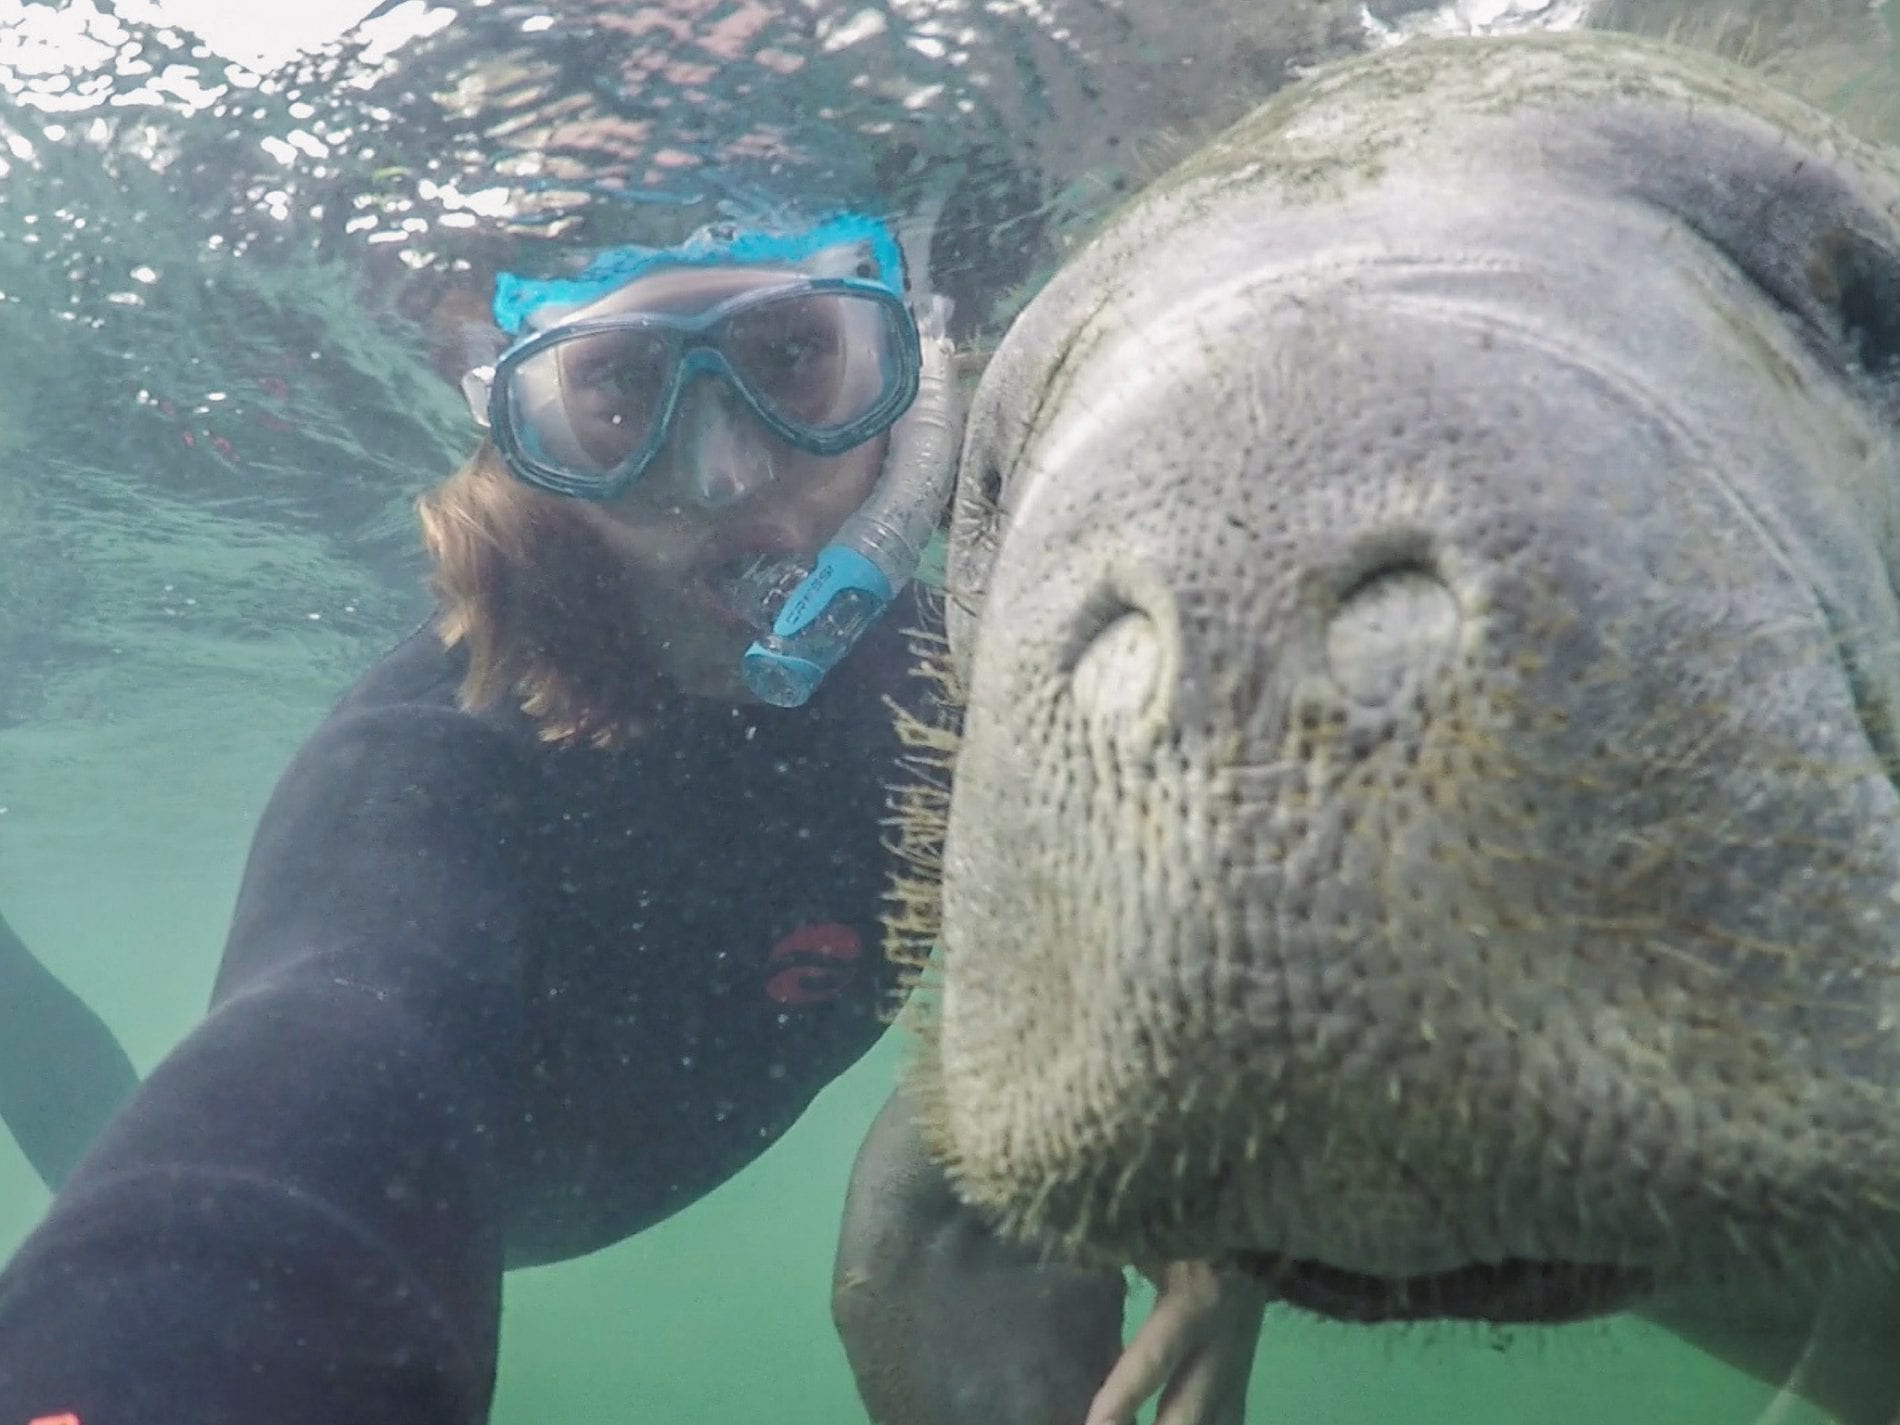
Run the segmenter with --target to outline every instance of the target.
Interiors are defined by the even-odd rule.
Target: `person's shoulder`
[[[430,616],[368,668],[334,705],[327,721],[404,710],[420,715],[434,714],[466,720],[472,733],[476,728],[502,740],[539,743],[533,723],[519,708],[509,703],[474,712],[464,709],[459,694],[469,666],[466,648],[444,642],[438,616]]]
[[[457,690],[466,672],[467,660],[464,650],[443,644],[436,618],[432,617],[413,630],[365,671],[337,703],[333,716],[408,705],[456,708]]]
[[[358,765],[377,780],[424,779],[435,785],[464,779],[491,780],[498,775],[511,782],[542,760],[544,748],[518,710],[467,711],[457,697],[467,666],[466,652],[443,642],[434,618],[420,625],[368,668],[331,708],[302,745],[289,770],[291,774],[318,772],[328,778],[345,766]]]

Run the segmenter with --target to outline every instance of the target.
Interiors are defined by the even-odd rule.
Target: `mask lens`
[[[867,416],[894,386],[898,336],[896,322],[883,303],[853,294],[817,293],[778,298],[733,314],[724,322],[719,346],[736,377],[763,408],[793,427],[822,432],[842,429]]]
[[[537,459],[574,476],[610,478],[650,441],[664,400],[672,356],[668,336],[662,331],[635,328],[574,334],[534,353],[513,368],[508,395],[522,445]]]

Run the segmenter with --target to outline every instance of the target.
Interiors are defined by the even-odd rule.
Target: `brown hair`
[[[641,653],[627,614],[635,599],[626,564],[613,552],[587,511],[560,497],[527,487],[510,475],[492,443],[486,440],[460,470],[417,502],[423,540],[433,564],[430,584],[442,607],[441,636],[446,646],[465,646],[469,665],[458,696],[465,710],[480,710],[512,697],[550,742],[611,748],[639,732],[655,703],[655,673]]]

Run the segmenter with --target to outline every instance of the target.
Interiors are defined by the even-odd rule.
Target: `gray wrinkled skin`
[[[1034,1245],[1001,1238],[963,1204],[925,1149],[911,1106],[900,1092],[879,1115],[860,1150],[845,1208],[833,1282],[832,1315],[869,1418],[880,1425],[1079,1425],[1120,1352],[1124,1287],[1120,1273],[1080,1270],[1045,1258]]]
[[[1895,793],[1900,186],[1889,158],[1737,69],[1621,37],[1576,35],[1411,45],[1331,70],[1268,105],[1137,201],[1032,304],[997,353],[973,407],[952,552],[952,652],[970,701],[945,850],[941,998],[915,1088],[961,1193],[1019,1233],[1098,1262],[1229,1255],[1273,1276],[1287,1298],[1344,1318],[1561,1319],[1647,1300],[1663,1316],[1747,1281],[1816,1290],[1891,1262],[1900,1171],[1900,803]]]

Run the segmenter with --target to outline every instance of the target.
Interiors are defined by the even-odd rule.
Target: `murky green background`
[[[205,1005],[252,821],[284,760],[341,689],[421,614],[406,504],[466,443],[453,394],[431,385],[412,350],[380,349],[363,313],[336,303],[336,284],[281,255],[212,259],[196,223],[226,200],[221,165],[258,161],[240,113],[167,177],[52,146],[0,180],[0,904],[21,934],[117,1030],[141,1071],[152,1066]],[[689,1211],[617,1248],[579,1262],[510,1277],[496,1421],[516,1425],[572,1420],[836,1425],[863,1419],[828,1318],[829,1263],[846,1174],[861,1133],[885,1093],[900,1046],[888,1038],[756,1165]],[[1262,1342],[1250,1421],[1332,1425],[1678,1422],[1719,1425],[1815,1418],[1637,1323],[1612,1322],[1552,1331],[1349,1329],[1276,1314]],[[0,1254],[10,1250],[44,1207],[45,1195],[9,1141],[0,1136]],[[271,210],[279,174],[266,166],[232,211]],[[279,368],[294,378],[288,397],[260,383]],[[214,292],[175,279],[201,270],[225,285]],[[259,101],[274,123],[289,99]],[[127,275],[144,263],[158,270],[155,283]],[[170,218],[149,209],[184,195]]]
[[[788,1136],[753,1167],[688,1211],[627,1243],[578,1262],[511,1275],[507,1289],[497,1425],[541,1425],[562,1420],[845,1425],[863,1419],[827,1313],[830,1255],[849,1162],[903,1049],[897,1032],[824,1094]],[[14,924],[118,1030],[143,1070],[190,1024],[203,1005],[244,851],[248,822],[303,727],[325,707],[336,684],[311,676],[289,697],[266,703],[246,696],[242,678],[207,679],[201,699],[180,700],[163,719],[105,705],[54,726],[11,728],[0,740],[9,777],[1,889]],[[1770,1393],[1637,1322],[1490,1333],[1459,1327],[1357,1330],[1275,1313],[1262,1340],[1248,1420],[1259,1425],[1618,1425],[1636,1421],[1699,1425],[1816,1421],[1805,1407],[1766,1415]],[[40,1210],[45,1196],[10,1143],[0,1140],[0,1250],[9,1250]],[[27,840],[11,833],[25,822],[39,833]]]

